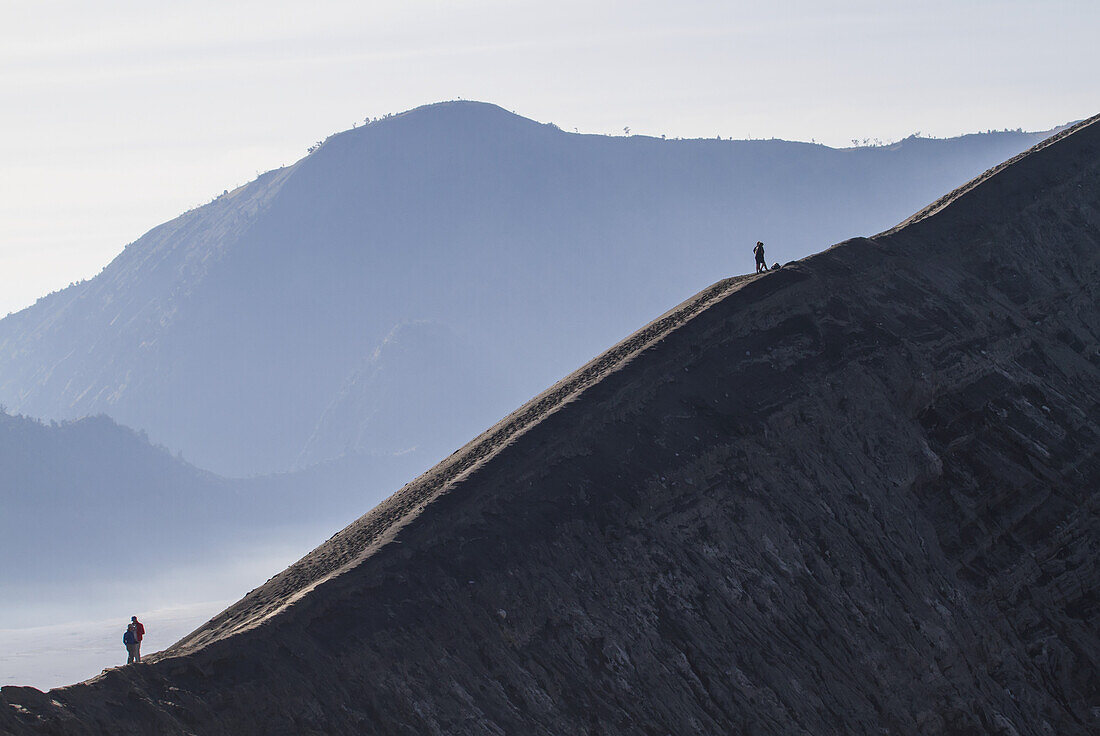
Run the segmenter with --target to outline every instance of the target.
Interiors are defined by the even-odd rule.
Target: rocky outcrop
[[[1096,612],[1100,436],[1100,122],[1095,118],[976,180],[887,234],[847,242],[776,272],[720,282],[643,329],[513,414],[146,666],[110,670],[96,680],[49,692],[3,688],[0,728],[12,733],[317,734],[726,734],[1087,734],[1099,729]]]

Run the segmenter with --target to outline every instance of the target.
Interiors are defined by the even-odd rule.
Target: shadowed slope
[[[13,731],[61,733],[843,733],[1088,733],[1096,729],[1098,635],[1095,627],[1100,449],[1100,126],[1094,119],[961,190],[904,226],[872,239],[852,240],[775,273],[718,283],[651,324],[528,404],[145,667],[113,670],[94,681],[49,693],[4,688],[0,724]]]
[[[174,646],[167,654],[185,651],[226,635],[249,628],[294,602],[321,582],[357,563],[387,541],[391,541],[404,525],[477,468],[520,437],[531,427],[579,396],[586,389],[654,342],[678,327],[753,276],[741,276],[722,281],[671,311],[540,395],[428,472],[403,488],[366,515],[339,533],[311,554],[274,578],[206,626]]]

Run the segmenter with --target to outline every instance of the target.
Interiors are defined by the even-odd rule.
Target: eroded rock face
[[[721,282],[658,320],[521,409],[148,665],[114,670],[92,681],[46,694],[5,687],[0,726],[14,733],[635,734],[742,733],[1095,734],[1098,697],[1096,608],[1100,458],[1100,124],[1095,119],[953,194],[892,232],[848,242],[777,272]]]

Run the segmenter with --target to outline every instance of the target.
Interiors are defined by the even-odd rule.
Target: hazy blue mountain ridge
[[[137,433],[101,415],[51,426],[28,418],[0,413],[0,500],[5,511],[0,516],[0,549],[6,562],[3,580],[58,580],[91,573],[114,559],[123,559],[137,550],[153,564],[199,537],[227,511],[237,507],[230,484],[175,457],[162,448],[153,447]]]
[[[399,324],[347,380],[333,401],[321,416],[298,461],[302,467],[325,461],[332,450],[343,444],[342,452],[379,457],[398,456],[416,451],[424,436],[424,427],[432,428],[433,436],[456,448],[466,439],[456,429],[474,422],[487,427],[512,408],[500,399],[511,391],[507,384],[512,378],[501,373],[465,340],[440,323],[418,321]]]
[[[750,270],[752,243],[765,240],[771,262],[799,257],[855,233],[873,233],[893,225],[938,195],[1036,142],[1041,134],[985,134],[947,140],[910,139],[888,147],[843,150],[785,141],[667,140],[570,134],[481,103],[440,103],[332,136],[315,153],[147,233],[98,275],[0,322],[0,398],[17,412],[65,419],[104,412],[213,471],[240,475],[290,469],[298,459],[323,460],[360,445],[356,420],[334,425],[335,406],[397,324],[421,321],[442,325],[479,361],[463,372],[467,383],[447,423],[427,416],[419,428],[407,427],[410,403],[450,368],[421,345],[427,370],[389,381],[371,421],[375,438],[402,426],[425,464],[454,449],[454,438],[473,435],[489,422],[485,406],[512,407],[622,335],[722,275]]]
[[[369,473],[386,484],[399,484],[402,478],[421,469],[397,459],[349,457],[296,473],[248,479],[226,479],[197,468],[162,447],[152,446],[144,436],[101,415],[70,422],[48,423],[0,412],[0,560],[0,591],[12,585],[32,584],[47,597],[61,595],[76,581],[109,581],[134,567],[129,560],[140,560],[140,574],[135,583],[165,568],[191,562],[211,564],[227,549],[278,541],[284,529],[298,533],[311,526],[324,527],[353,518],[361,505],[378,499],[359,491],[358,479]],[[13,610],[32,601],[10,599]]]

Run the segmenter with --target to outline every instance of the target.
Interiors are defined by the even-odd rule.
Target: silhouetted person
[[[140,647],[145,633],[145,629],[142,623],[134,616],[132,616],[132,625],[134,626],[135,640],[135,661],[141,663],[141,658]]]
[[[769,270],[766,264],[766,261],[763,242],[758,241],[753,250],[756,262],[756,273]]]
[[[124,634],[123,641],[128,653],[127,665],[134,663],[137,655],[137,642],[136,638],[135,625],[131,623]]]

